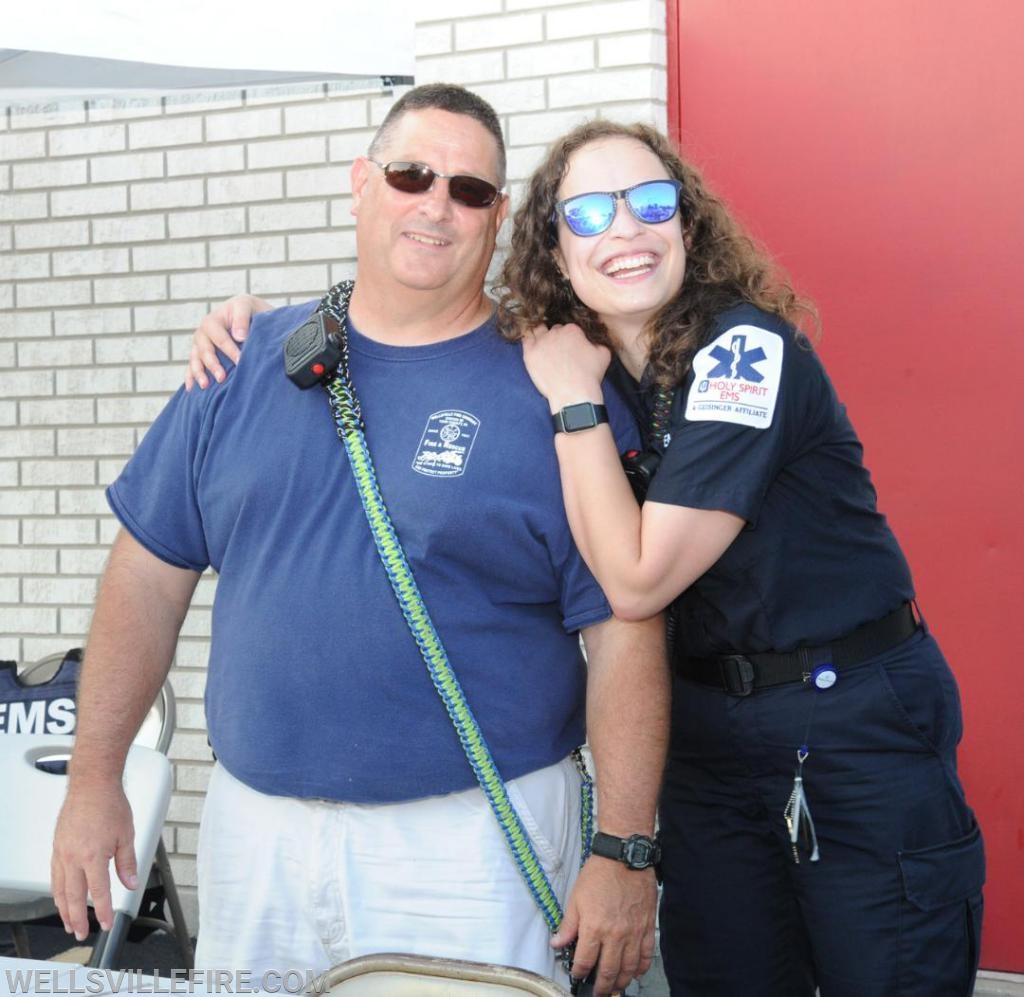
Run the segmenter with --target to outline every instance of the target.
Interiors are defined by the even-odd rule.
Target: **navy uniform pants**
[[[935,641],[921,630],[897,648],[843,672],[829,691],[794,682],[740,697],[677,678],[675,686],[670,756],[660,813],[664,882],[661,928],[662,953],[673,997],[813,997],[816,985],[824,997],[969,997],[978,964],[985,858],[981,836],[956,772],[955,752],[963,729],[956,683]],[[783,816],[802,743],[810,750],[802,770],[807,801],[816,826],[821,860],[812,863],[802,846],[796,864]]]

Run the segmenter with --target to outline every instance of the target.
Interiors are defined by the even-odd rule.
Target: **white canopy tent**
[[[155,3],[150,0],[27,0],[6,5],[0,28],[0,63],[0,106],[104,97],[153,95],[183,90],[341,80],[378,86],[382,77],[394,83],[411,82],[414,62],[414,19],[404,0],[286,0],[275,4],[236,0],[176,0],[172,3]]]

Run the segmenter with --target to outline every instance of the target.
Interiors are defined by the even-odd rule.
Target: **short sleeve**
[[[206,414],[224,388],[216,384],[205,392],[189,392],[179,389],[149,429],[135,453],[106,492],[109,505],[126,530],[151,553],[174,566],[202,572],[210,563],[197,494],[197,474],[205,439]]]
[[[648,493],[648,500],[700,509],[729,511],[755,525],[765,494],[805,427],[799,426],[800,394],[806,386],[793,354],[801,352],[792,338],[754,324],[731,324],[695,356],[688,380],[674,407],[668,445]]]

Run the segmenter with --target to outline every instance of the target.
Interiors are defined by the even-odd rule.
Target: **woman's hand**
[[[601,384],[611,359],[609,348],[591,343],[581,328],[574,324],[553,326],[549,329],[542,325],[535,328],[523,338],[524,362],[536,389],[548,399],[552,412],[556,412],[564,406],[586,401],[600,402],[602,398]]]
[[[217,349],[234,362],[238,362],[240,355],[239,344],[247,337],[251,318],[254,314],[271,309],[272,305],[263,299],[251,295],[241,294],[226,300],[205,316],[194,332],[185,378],[185,389],[189,392],[195,383],[203,390],[209,385],[207,371],[220,383],[227,376],[217,356]]]

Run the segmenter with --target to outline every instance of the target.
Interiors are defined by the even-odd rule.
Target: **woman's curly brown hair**
[[[818,325],[814,305],[800,298],[770,259],[739,226],[721,200],[708,190],[699,172],[680,157],[667,138],[651,126],[596,120],[578,126],[554,144],[531,178],[525,198],[515,215],[510,247],[497,286],[501,324],[506,336],[515,341],[536,324],[576,323],[592,341],[615,349],[608,331],[595,314],[579,300],[556,263],[553,252],[557,244],[555,202],[572,153],[600,139],[625,137],[642,143],[660,159],[670,176],[682,182],[680,219],[687,253],[684,283],[678,294],[654,317],[649,330],[648,349],[650,373],[656,382],[670,388],[683,382],[694,354],[707,342],[716,315],[745,301],[796,325],[803,317]]]

